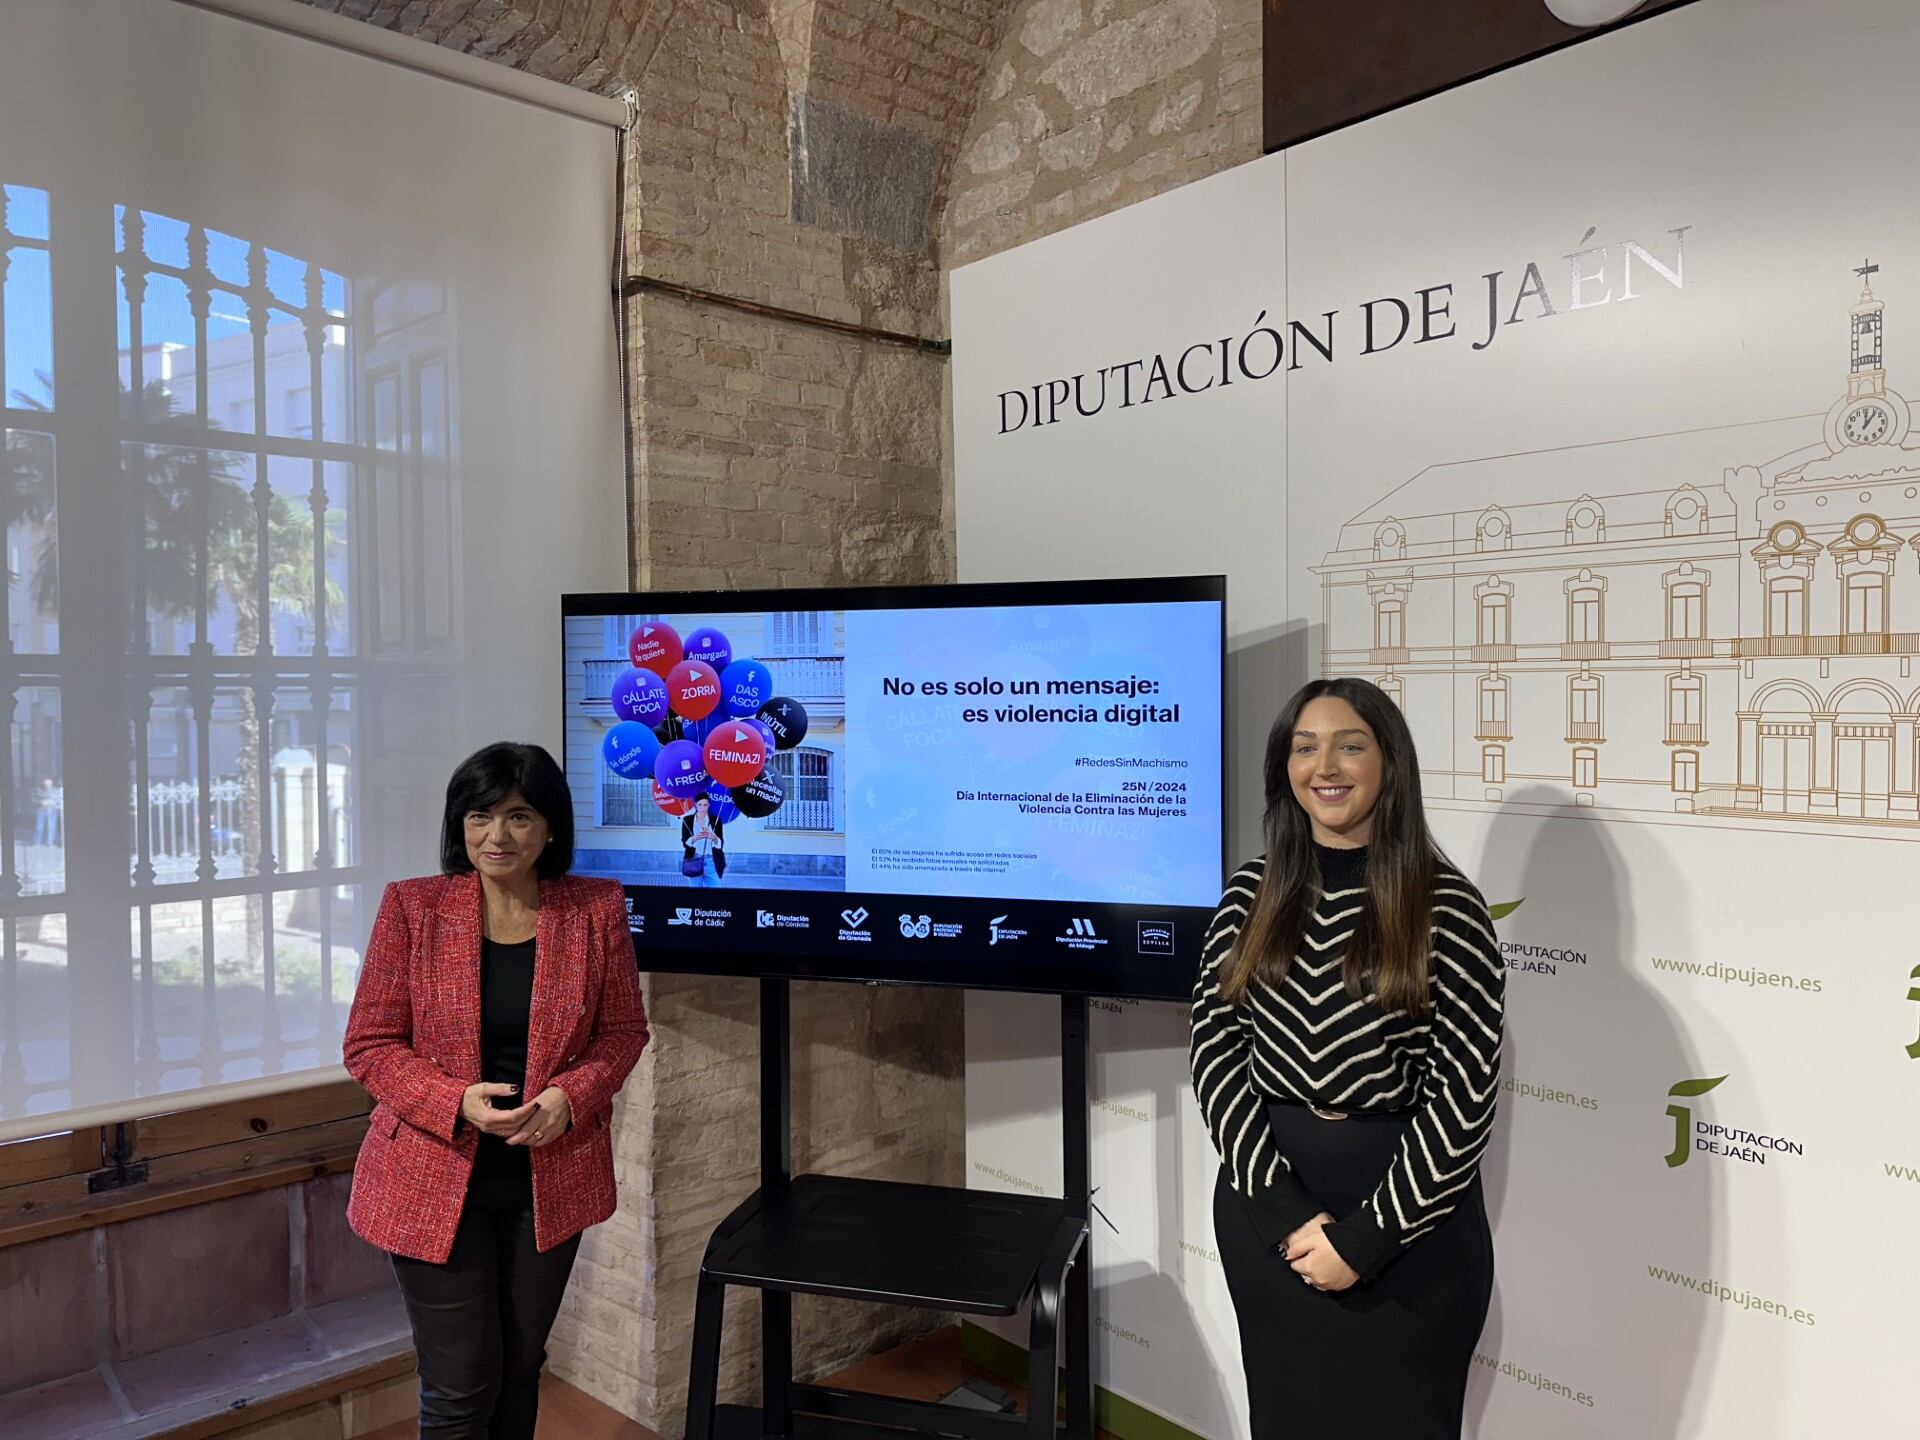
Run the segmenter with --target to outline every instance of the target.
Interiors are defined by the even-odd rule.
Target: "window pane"
[[[215,690],[209,730],[209,845],[217,878],[259,874],[263,837],[259,818],[263,813],[259,759],[264,737],[256,698],[250,686]]]
[[[141,988],[141,1090],[148,1093],[191,1088],[218,1080],[211,1067],[199,1063],[209,1013],[218,1013],[203,1000],[215,986],[201,900],[131,907],[134,961]]]
[[[280,1062],[288,1068],[315,1063],[321,1052],[338,1045],[335,1039],[351,1001],[361,968],[360,943],[373,918],[361,913],[362,886],[329,885],[278,892],[274,897],[275,1001],[278,1012],[278,1035],[288,1048]]]
[[[270,489],[269,543],[272,555],[270,589],[272,644],[275,655],[311,655],[315,649],[315,608],[316,539],[312,500],[315,466],[311,460],[274,456],[268,462]],[[330,605],[337,597],[328,595]]]
[[[14,837],[16,867],[22,895],[56,894],[64,889],[66,837],[61,741],[61,692],[57,686],[20,686],[15,695],[10,738],[12,761],[12,813],[6,818]]]
[[[143,623],[152,654],[184,654],[196,636],[203,597],[208,617],[206,638],[217,653],[253,653],[259,632],[258,542],[251,488],[252,458],[237,453],[164,446],[123,446],[128,485],[136,503],[135,530],[142,540],[131,558],[130,600]]]
[[[0,337],[0,355],[3,359],[4,403],[18,408],[51,409],[53,405],[53,350],[49,254],[46,250],[29,246],[10,246],[6,253],[4,300],[5,328]],[[11,200],[20,187],[7,187],[9,224],[15,235],[19,234],[19,205]]]
[[[256,430],[253,343],[248,304],[240,295],[216,289],[209,294],[208,335],[207,413],[209,426],[250,435]]]
[[[350,655],[356,652],[353,595],[354,516],[352,511],[353,467],[343,462],[326,462],[323,472],[326,491],[324,568],[328,579],[324,600],[328,649],[335,655]]]
[[[328,798],[325,818],[328,847],[322,854],[334,868],[358,864],[355,758],[358,753],[356,696],[351,689],[336,688],[330,693],[327,717],[328,747],[326,756],[325,789]]]
[[[65,913],[9,916],[0,921],[0,1070],[24,1077],[25,1114],[45,1114],[72,1105],[71,1039],[72,1015],[67,974],[67,926]],[[18,1093],[10,1082],[9,1093]]]
[[[274,309],[266,341],[267,353],[265,383],[268,434],[288,438],[311,438],[313,431],[312,417],[313,365],[305,327],[296,317]]]
[[[249,286],[248,261],[251,246],[245,241],[210,228],[206,232],[209,271],[215,279],[227,285],[243,290]]]
[[[345,324],[326,325],[320,363],[320,378],[322,402],[321,439],[333,443],[350,443],[354,440],[351,395],[348,386],[349,373]]]
[[[304,308],[306,302],[305,289],[308,266],[305,262],[268,248],[265,252],[268,289],[274,298],[296,310]]]
[[[148,772],[144,795],[135,770],[133,793],[133,862],[137,870],[143,839],[156,884],[175,884],[195,880],[200,856],[198,838],[198,767],[190,693],[185,687],[162,687],[152,691],[152,703],[142,726],[136,713],[136,732],[143,727]]]
[[[150,260],[159,264],[182,270],[188,267],[188,226],[186,222],[151,212],[142,211],[140,215],[143,231],[142,253]]]
[[[148,275],[142,304],[141,395],[125,398],[127,418],[142,423],[191,422],[197,416],[199,391],[195,369],[195,326],[184,281],[173,276],[154,273]]]
[[[0,477],[0,500],[5,506],[7,563],[7,635],[16,654],[51,654],[59,651],[57,578],[58,570],[55,444],[52,435],[9,429],[1,437],[0,458],[5,468]]]

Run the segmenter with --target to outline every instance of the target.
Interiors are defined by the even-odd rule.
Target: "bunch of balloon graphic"
[[[735,657],[728,636],[713,627],[697,628],[683,639],[675,628],[655,620],[637,625],[628,640],[629,666],[616,678],[609,695],[617,721],[602,739],[602,755],[610,771],[627,780],[651,777],[654,802],[670,817],[688,815],[704,793],[713,818],[727,824],[739,817],[764,818],[779,809],[787,795],[768,763],[775,752],[793,749],[806,735],[808,720],[802,704],[772,693],[772,672],[759,660]]]

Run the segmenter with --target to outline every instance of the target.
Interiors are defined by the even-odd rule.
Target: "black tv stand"
[[[1085,996],[1061,996],[1064,1196],[1056,1198],[790,1172],[790,1000],[787,980],[763,979],[761,985],[761,1185],[716,1228],[705,1252],[698,1281],[686,1440],[822,1440],[881,1429],[976,1440],[1092,1440],[1093,1403],[1089,1261],[1088,1006]],[[1028,1411],[1026,1417],[807,1384],[792,1379],[791,1300],[798,1292],[983,1315],[1012,1316],[1030,1301]],[[724,1295],[728,1285],[761,1290],[763,1388],[760,1408],[716,1404]],[[1064,1369],[1066,1424],[1058,1424],[1053,1399]]]

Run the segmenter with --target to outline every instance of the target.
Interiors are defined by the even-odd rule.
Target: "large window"
[[[1379,601],[1376,608],[1376,632],[1375,647],[1381,649],[1397,649],[1405,647],[1404,616],[1404,602],[1397,598],[1386,598]]]
[[[1878,570],[1862,570],[1846,575],[1844,633],[1851,635],[1881,634],[1886,630],[1886,577]]]
[[[7,801],[9,895],[0,959],[19,996],[4,1024],[47,1040],[73,1025],[42,981],[64,967],[77,938],[51,901],[105,877],[69,874],[69,857],[118,855],[129,909],[118,938],[134,968],[135,1082],[142,1092],[228,1082],[274,1073],[303,1051],[335,1048],[364,933],[357,882],[359,673],[355,653],[354,535],[373,452],[353,444],[349,334],[355,319],[345,278],[321,264],[187,219],[132,207],[61,215],[64,223],[112,233],[113,254],[52,245],[47,194],[8,186],[6,250],[15,258],[27,239],[32,259],[6,280],[9,690],[15,774]],[[65,332],[57,308],[92,285],[117,297],[116,363],[60,371],[110,377],[117,393],[104,397],[58,387],[51,336]],[[117,674],[128,740],[72,774],[67,695],[77,677]],[[118,486],[61,486],[61,435],[103,410],[115,416]],[[59,1107],[74,1076],[55,1062],[10,1086],[31,1106]],[[121,609],[62,630],[59,619],[97,594],[118,595]],[[8,1045],[11,1054],[53,1058],[65,1047]]]
[[[558,740],[535,666],[552,629],[555,574],[587,589],[619,582],[621,563],[618,392],[607,285],[613,177],[606,129],[236,17],[181,4],[95,6],[7,0],[0,77],[10,123],[0,127],[0,422],[8,566],[0,659],[11,754],[0,770],[0,1137],[74,1116],[101,1124],[221,1086],[235,1099],[332,1078],[380,883],[433,868],[439,797],[459,757],[501,734]]]
[[[1807,634],[1807,585],[1803,578],[1796,576],[1773,576],[1768,583],[1768,634],[1770,638],[1803,637]]]
[[[1602,681],[1597,675],[1577,675],[1569,682],[1568,697],[1568,727],[1567,738],[1572,741],[1599,741],[1602,737]]]
[[[1570,643],[1595,643],[1604,640],[1603,592],[1597,587],[1588,586],[1575,588],[1569,591],[1568,606],[1568,638]]]
[[[1691,795],[1699,791],[1699,757],[1697,752],[1686,750],[1675,750],[1673,754],[1671,769],[1671,788],[1676,794]]]
[[[1479,679],[1477,688],[1478,698],[1477,737],[1484,740],[1505,740],[1511,738],[1508,707],[1509,693],[1508,681],[1503,675],[1485,675]]]
[[[1506,592],[1490,591],[1480,595],[1478,610],[1477,643],[1489,646],[1510,644],[1510,597]]]
[[[1706,636],[1705,588],[1702,583],[1674,583],[1668,590],[1667,627],[1669,640],[1699,640]]]

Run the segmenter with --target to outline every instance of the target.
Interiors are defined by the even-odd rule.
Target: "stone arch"
[[[1475,551],[1512,549],[1513,529],[1511,518],[1503,506],[1491,505],[1480,513],[1475,522]]]
[[[1873,696],[1879,700],[1884,708],[1871,713],[1893,716],[1905,713],[1901,696],[1884,682],[1868,677],[1856,677],[1841,683],[1835,690],[1826,708],[1831,712],[1838,713],[1849,696],[1865,693]]]
[[[1776,696],[1791,695],[1802,702],[1804,713],[1811,714],[1825,711],[1825,702],[1817,692],[1798,679],[1782,678],[1770,682],[1757,692],[1748,708],[1755,713],[1764,713]],[[1788,706],[1787,713],[1801,713]]]
[[[1604,506],[1590,495],[1583,495],[1568,506],[1564,524],[1566,543],[1601,543],[1606,539],[1606,514]]]
[[[977,259],[1261,156],[1261,6],[1178,0],[1143,7],[1107,5],[1103,0],[1014,0],[999,10],[994,48],[954,136],[940,202],[940,252],[947,265]],[[1250,308],[1241,326],[1259,324]]]
[[[1669,494],[1664,506],[1664,529],[1667,536],[1679,536],[1703,534],[1707,531],[1710,515],[1707,498],[1692,484],[1683,484]]]

